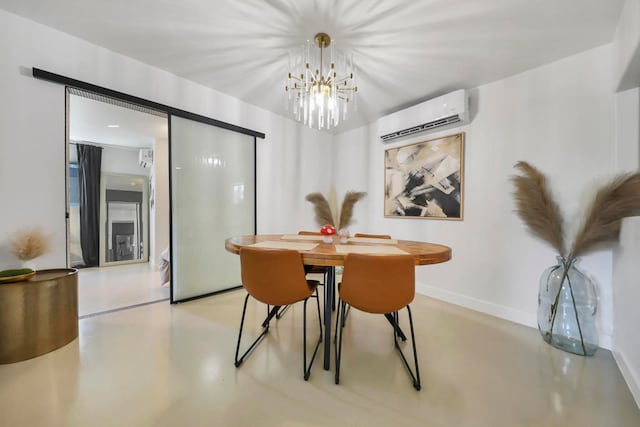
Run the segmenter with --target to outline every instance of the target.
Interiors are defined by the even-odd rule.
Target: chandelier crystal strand
[[[314,39],[314,46],[310,40],[290,56],[288,78],[286,87],[288,106],[297,120],[310,127],[316,127],[320,129],[330,129],[339,125],[342,115],[342,120],[346,119],[349,113],[349,104],[354,102],[357,97],[357,87],[355,83],[355,68],[352,54],[347,57],[343,52],[339,52],[331,42],[331,38],[326,33],[318,33]]]

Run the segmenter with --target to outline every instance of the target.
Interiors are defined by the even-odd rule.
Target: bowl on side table
[[[9,283],[21,281],[30,279],[35,276],[35,271],[28,269],[12,269],[10,270],[6,270],[0,271],[0,284],[5,283]]]

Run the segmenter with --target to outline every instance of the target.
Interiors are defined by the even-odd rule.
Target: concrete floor
[[[295,306],[271,327],[269,335],[238,370],[232,365],[244,291],[241,290],[173,306],[164,302],[82,319],[79,339],[51,353],[27,361],[0,366],[0,426],[364,426],[617,426],[640,426],[640,413],[609,351],[599,349],[594,357],[586,358],[564,353],[544,343],[536,330],[418,295],[412,305],[420,359],[423,389],[415,392],[393,347],[391,329],[383,317],[352,310],[345,331],[341,384],[335,386],[333,371],[323,371],[321,356],[315,363],[308,383],[302,379],[302,303]],[[254,302],[249,304],[248,324],[264,316],[265,307]],[[309,334],[317,333],[314,307],[309,306]]]
[[[169,288],[168,283],[161,287],[161,273],[151,268],[150,263],[139,263],[125,265],[82,269],[78,269],[78,295],[79,315],[83,316],[101,312],[169,298]]]

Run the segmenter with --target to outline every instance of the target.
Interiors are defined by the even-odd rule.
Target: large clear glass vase
[[[545,270],[541,277],[538,301],[538,324],[539,330],[544,340],[553,346],[568,352],[580,355],[593,355],[598,347],[598,336],[596,326],[597,298],[595,287],[591,280],[575,266],[575,259],[566,259],[562,257],[557,257],[558,264]]]

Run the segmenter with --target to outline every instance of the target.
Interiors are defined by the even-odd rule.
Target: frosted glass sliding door
[[[175,116],[170,117],[171,196],[172,263],[172,302],[183,300],[212,293],[240,285],[240,274],[239,257],[225,251],[224,242],[226,238],[236,235],[255,234],[255,137]]]

